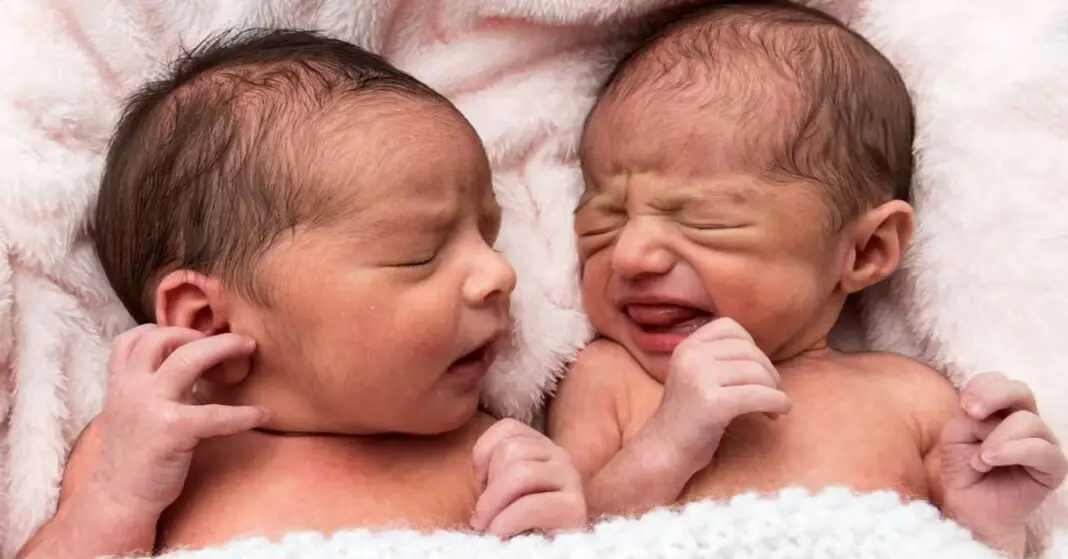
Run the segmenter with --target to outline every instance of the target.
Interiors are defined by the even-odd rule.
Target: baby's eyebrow
[[[650,203],[652,207],[665,212],[677,212],[696,205],[742,205],[751,199],[754,193],[751,186],[733,181],[724,181],[713,184],[698,185],[694,184],[681,185],[653,199]]]
[[[626,203],[627,193],[625,189],[621,188],[613,188],[606,190],[602,186],[591,182],[587,180],[586,187],[581,195],[573,213],[576,213],[587,206],[591,205],[598,209],[611,211],[621,209]]]
[[[625,195],[620,195],[619,193],[587,190],[582,195],[573,213],[576,213],[587,206],[591,206],[597,209],[607,211],[619,211],[625,204]]]

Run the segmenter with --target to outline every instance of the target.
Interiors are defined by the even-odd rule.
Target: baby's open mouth
[[[486,344],[465,355],[453,363],[452,367],[457,367],[484,362],[489,348],[489,344]]]
[[[648,305],[644,304],[632,304],[624,306],[624,311],[635,324],[642,330],[649,333],[658,333],[687,335],[691,334],[715,318],[712,313],[698,308],[667,304]]]

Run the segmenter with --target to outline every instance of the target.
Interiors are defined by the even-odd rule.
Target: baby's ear
[[[228,332],[229,328],[222,287],[216,278],[188,270],[179,270],[167,274],[160,283],[156,291],[155,303],[156,321],[160,326],[175,326],[197,330],[207,335],[213,335]]]
[[[892,200],[869,210],[854,222],[846,231],[847,255],[840,282],[845,293],[856,293],[886,278],[899,266],[912,237],[914,226],[913,208],[906,202],[901,200]]]

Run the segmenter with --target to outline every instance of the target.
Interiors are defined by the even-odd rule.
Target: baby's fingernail
[[[981,454],[980,458],[983,462],[989,466],[997,465],[998,459],[998,454],[994,451],[986,451]]]
[[[985,462],[982,456],[977,454],[978,455],[974,456],[971,462],[972,467],[977,471],[983,473],[989,472],[991,468],[989,464]]]

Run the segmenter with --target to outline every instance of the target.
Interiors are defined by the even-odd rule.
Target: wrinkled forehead
[[[766,171],[775,161],[786,148],[794,126],[798,96],[796,88],[785,87],[781,79],[755,75],[745,80],[736,79],[733,74],[709,76],[706,71],[697,74],[683,70],[673,70],[677,75],[664,76],[641,87],[631,87],[605,95],[590,114],[582,140],[581,154],[586,174],[603,175],[654,170],[684,176]]]

